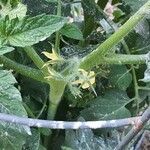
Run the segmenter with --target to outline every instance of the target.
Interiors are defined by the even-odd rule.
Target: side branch
[[[93,129],[102,128],[115,128],[129,125],[133,125],[137,123],[136,122],[137,120],[141,120],[141,117],[137,117],[122,119],[116,120],[98,121],[94,121],[80,122],[76,122],[58,121],[52,121],[36,119],[32,119],[28,118],[20,117],[13,115],[11,115],[0,113],[0,121],[10,122],[11,123],[16,123],[22,125],[24,125],[32,127],[40,127],[54,129],[70,129],[89,128]]]
[[[43,75],[41,71],[36,69],[25,66],[17,63],[4,56],[0,56],[0,63],[1,63],[6,67],[15,71],[27,77],[34,79],[38,81],[45,82],[44,76]]]
[[[25,47],[23,48],[24,50],[27,54],[32,60],[36,66],[40,69],[43,67],[44,63],[43,61],[34,49],[33,47]]]
[[[147,12],[150,8],[150,1],[148,1],[145,5],[141,7],[137,13],[136,13],[123,25],[113,34],[104,42],[95,50],[91,53],[89,55],[85,56],[82,62],[82,66],[84,66],[83,68],[87,69],[86,65],[90,64],[91,62],[91,67],[95,66],[99,60],[105,56],[110,52],[111,52],[111,49],[123,39],[134,27],[138,24],[140,20],[142,20],[147,13]]]
[[[104,63],[113,64],[142,64],[146,63],[147,60],[149,60],[149,54],[135,55],[118,54],[114,55],[106,57],[105,57],[102,59]]]
[[[110,56],[105,57],[98,59],[93,65],[92,61],[90,62],[83,63],[85,62],[83,61],[81,62],[80,67],[81,68],[86,70],[90,69],[95,66],[97,65],[104,64],[121,64],[119,65],[124,64],[142,64],[146,63],[146,61],[150,59],[149,56],[149,52],[148,54],[136,55],[131,55],[121,54],[117,54]]]

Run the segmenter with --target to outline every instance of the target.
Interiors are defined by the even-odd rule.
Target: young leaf
[[[129,111],[124,107],[129,101],[130,100],[125,92],[120,90],[109,90],[111,91],[107,91],[105,95],[103,97],[101,96],[97,97],[96,99],[92,100],[91,101],[85,109],[81,111],[81,116],[82,116],[87,120],[92,120],[109,119],[117,119],[127,117],[131,116],[130,115]]]
[[[12,47],[8,47],[4,46],[6,47],[1,47],[0,50],[0,55],[2,55],[9,52],[13,51],[15,49]]]
[[[8,71],[0,70],[0,90],[1,88],[0,95],[0,112],[3,113],[13,114],[19,116],[27,117],[27,114],[22,104],[22,100],[20,92],[12,85],[16,83],[16,81],[12,74]],[[0,125],[0,149],[13,149],[15,150],[22,149],[22,147],[25,142],[27,134],[31,134],[30,129],[29,127],[15,124],[3,122],[1,122]]]
[[[83,40],[83,35],[79,28],[74,24],[73,23],[71,24],[66,24],[60,31],[61,34],[65,35],[65,36],[70,38],[79,40]]]
[[[1,19],[0,22],[0,43],[2,44],[6,44],[8,43],[13,46],[17,46],[21,47],[30,46],[34,44],[44,40],[50,36],[53,33],[62,28],[67,21],[67,19],[63,17],[60,17],[52,15],[40,15],[30,18],[25,18],[22,20],[18,20],[17,18],[10,20],[7,16],[5,19]]]

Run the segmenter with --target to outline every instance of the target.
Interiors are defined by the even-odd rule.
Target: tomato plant
[[[150,22],[149,18],[150,4],[150,0],[135,0],[131,1],[127,0],[80,0],[16,0],[0,0],[0,60],[1,64],[0,77],[0,86],[1,90],[0,99],[0,144],[0,149],[8,150],[11,149],[17,150],[26,149],[32,150],[53,149],[62,149],[66,150],[77,149],[114,149],[116,146],[128,131],[131,127],[118,129],[99,129],[95,130],[89,129],[78,129],[80,127],[69,124],[69,127],[61,122],[62,126],[57,127],[57,122],[54,122],[55,129],[67,129],[65,130],[53,130],[46,128],[40,124],[27,124],[24,122],[16,124],[16,116],[26,118],[33,118],[33,121],[39,121],[34,119],[50,120],[77,121],[82,121],[80,128],[86,127],[83,122],[90,121],[96,121],[129,118],[141,115],[144,110],[149,107],[149,103],[150,97],[149,93],[150,89],[150,55],[149,51],[150,45]],[[9,116],[5,114],[13,115],[14,118],[10,121]],[[128,148],[137,147],[133,144],[129,144]],[[75,132],[66,128],[77,129]],[[149,130],[149,126],[145,126],[146,130]],[[143,123],[149,119],[149,115],[146,120]]]

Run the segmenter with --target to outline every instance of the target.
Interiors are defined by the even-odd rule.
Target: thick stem
[[[65,88],[66,83],[65,85],[64,82],[55,80],[53,79],[51,79],[49,83],[50,87],[49,96],[49,100],[48,109],[47,116],[47,120],[54,120],[55,118],[55,114],[56,116],[57,109],[61,100],[61,98],[64,92]],[[44,146],[48,148],[51,140],[52,130],[51,132],[51,129],[48,137],[45,137],[44,142]]]
[[[49,98],[49,103],[48,107],[47,120],[54,120],[57,110],[58,107],[62,97],[65,89],[66,83],[62,81],[51,79],[49,83],[50,87]],[[51,141],[51,136],[52,132],[51,131],[49,137],[46,137],[44,141],[44,143],[45,147],[49,147],[50,139]]]
[[[89,68],[91,68],[98,64],[105,55],[109,53],[114,46],[118,43],[139,23],[139,21],[143,19],[149,9],[150,5],[150,1],[148,1],[145,5],[141,7],[137,13],[136,13],[123,25],[111,36],[104,42],[95,50],[91,53],[83,58],[82,63],[83,68],[86,68],[86,65]]]
[[[104,64],[120,64],[118,65],[127,64],[144,64],[147,60],[148,56],[147,54],[137,55],[133,55],[119,54],[115,54],[115,55],[104,57],[98,60],[97,61],[93,66],[92,61],[91,59],[91,63],[87,62],[88,63],[84,63],[83,60],[80,65],[80,68],[87,70],[92,68],[93,67],[97,65]]]
[[[64,92],[66,84],[64,81],[57,81],[53,79],[53,80],[50,81],[50,86],[49,101],[49,105],[47,119],[49,120],[53,120],[55,116],[58,106],[61,100],[61,98]]]
[[[17,63],[11,60],[4,56],[0,56],[0,63],[1,63],[6,67],[10,69],[12,69],[21,74],[27,77],[37,80],[37,81],[46,82],[46,79],[45,81],[44,76],[40,70],[28,67]]]

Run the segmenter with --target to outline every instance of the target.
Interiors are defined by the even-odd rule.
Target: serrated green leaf
[[[17,46],[22,47],[29,46],[44,40],[50,36],[50,35],[64,26],[64,25],[67,21],[67,19],[63,17],[60,17],[52,15],[40,15],[33,17],[29,18],[25,18],[22,20],[18,20],[17,18],[10,20],[6,17],[5,19],[1,19],[0,22],[0,42],[2,46],[2,44],[6,44],[8,43],[13,46]]]
[[[70,38],[79,40],[83,40],[83,36],[81,31],[80,30],[76,25],[72,23],[73,24],[66,24],[60,31],[60,33]]]
[[[148,0],[123,0],[124,2],[132,8],[133,12],[137,11],[141,6],[145,4]]]
[[[108,79],[109,77],[109,81],[112,86],[118,88],[122,90],[126,90],[128,88],[132,81],[132,76],[129,71],[126,67],[127,66],[119,65],[113,65],[112,67],[111,65],[111,69]]]
[[[4,46],[6,47],[1,47],[0,50],[0,55],[2,55],[9,52],[13,51],[15,49],[12,47],[8,47]]]
[[[19,116],[27,117],[27,114],[23,106],[22,105],[22,100],[20,92],[15,88],[13,84],[17,82],[16,81],[10,71],[8,71],[0,70],[0,112],[2,113],[13,114]],[[30,129],[29,127],[10,123],[2,122],[0,124],[0,149],[6,149],[17,150],[22,148],[22,146],[25,142],[27,134],[31,134]]]
[[[22,4],[23,3],[19,3],[14,7],[13,8],[10,2],[8,2],[4,5],[2,4],[1,6],[0,15],[3,19],[4,18],[8,15],[10,19],[12,19],[18,17],[20,19],[21,19],[26,16],[27,9],[26,5]]]
[[[130,115],[129,111],[125,108],[124,107],[130,100],[126,93],[126,92],[119,90],[110,90],[106,92],[106,94],[102,97],[103,96],[97,97],[97,98],[90,101],[85,109],[81,111],[81,116],[82,116],[87,120],[93,120],[110,119],[118,119],[126,117],[129,117]]]

